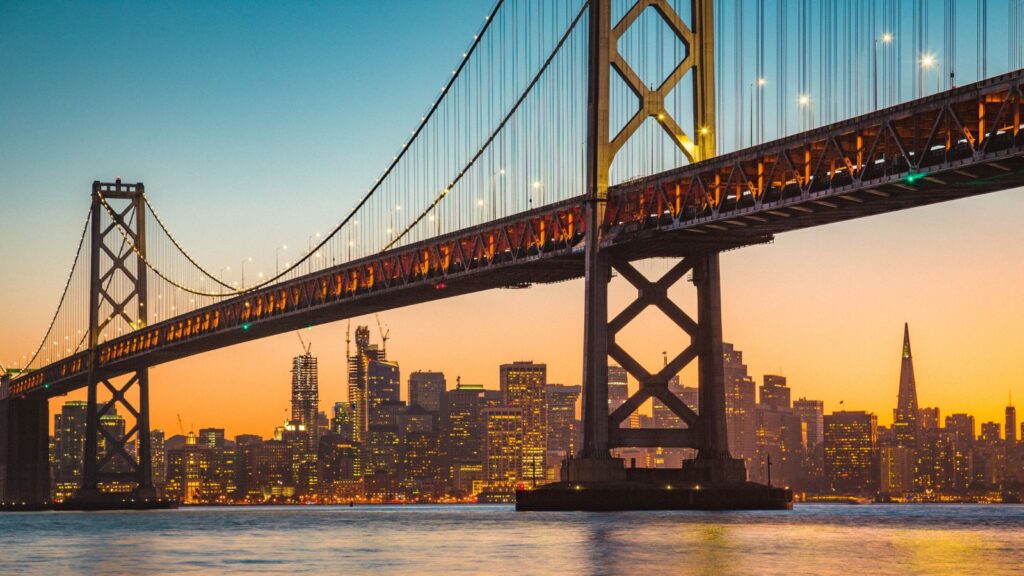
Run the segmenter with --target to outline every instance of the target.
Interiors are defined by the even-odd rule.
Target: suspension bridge
[[[485,290],[585,278],[583,449],[563,466],[563,483],[519,496],[525,508],[588,508],[597,492],[570,489],[632,483],[631,503],[604,492],[605,506],[785,507],[791,498],[784,489],[752,488],[726,440],[719,252],[771,241],[775,234],[1022,186],[1024,179],[1021,7],[980,0],[970,7],[980,37],[970,46],[957,45],[956,28],[964,7],[944,2],[942,35],[935,35],[923,2],[820,3],[803,0],[637,0],[497,1],[409,136],[351,210],[301,257],[252,282],[232,282],[199,262],[171,232],[142,183],[96,182],[63,294],[40,343],[0,384],[0,501],[39,503],[49,499],[48,398],[86,388],[89,414],[81,501],[102,502],[105,483],[129,482],[140,501],[155,498],[150,467],[148,367],[303,327]],[[673,501],[642,487],[644,479],[610,455],[610,448],[694,447],[698,457],[667,476],[694,485],[736,487],[717,500],[694,501],[696,490],[677,490]],[[655,306],[690,336],[665,366],[653,374],[616,343],[615,335],[649,306]],[[620,425],[650,397],[658,399],[686,424],[674,429],[626,429]],[[610,414],[608,409],[607,366],[610,357],[640,382],[640,390]],[[694,360],[699,364],[700,406],[689,406],[667,389],[669,379]],[[637,299],[610,319],[606,291],[613,270],[637,288]],[[695,316],[671,302],[666,290],[691,272],[699,301]],[[650,258],[680,259],[659,281],[648,281],[630,262]],[[135,420],[123,437],[113,437],[98,420],[117,405]],[[1010,22],[1002,60],[990,62],[989,25],[1005,17]],[[941,43],[941,58],[925,49]]]

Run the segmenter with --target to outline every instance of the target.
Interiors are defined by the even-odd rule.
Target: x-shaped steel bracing
[[[668,381],[698,356],[697,340],[699,325],[669,298],[668,289],[694,268],[691,258],[683,258],[658,280],[653,282],[647,279],[626,260],[611,258],[612,267],[638,290],[638,296],[609,323],[608,340],[608,354],[640,383],[640,389],[609,415],[609,445],[615,447],[648,444],[666,447],[697,447],[695,435],[698,428],[699,415],[668,388]],[[651,373],[616,342],[616,335],[649,306],[655,306],[691,337],[689,345],[656,373]],[[646,429],[641,432],[620,428],[621,424],[649,398],[656,398],[687,425],[688,429]]]

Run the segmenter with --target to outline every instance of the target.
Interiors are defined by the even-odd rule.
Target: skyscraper
[[[367,422],[369,426],[380,425],[398,425],[397,417],[401,407],[405,405],[400,401],[400,370],[397,363],[380,360],[370,360],[366,366],[366,384]]]
[[[629,396],[627,372],[624,368],[617,366],[608,366],[608,392],[609,414],[626,402]]]
[[[319,408],[317,359],[307,350],[305,354],[294,357],[291,375],[292,379],[291,390],[291,420],[302,424],[308,433],[308,450],[316,451],[318,444],[318,412]]]
[[[726,395],[726,415],[729,447],[734,457],[743,458],[748,471],[755,467],[756,443],[756,385],[748,374],[746,365],[743,363],[742,352],[737,350],[729,343],[723,343],[724,366]]]
[[[850,411],[839,411],[824,417],[825,434],[824,443],[824,468],[826,480],[833,491],[842,494],[866,494],[874,492],[877,486],[878,476],[876,472],[877,444],[877,418],[873,413]]]
[[[519,407],[507,406],[503,407],[489,407],[482,410],[486,430],[485,459],[485,470],[488,483],[492,488],[501,491],[514,489],[517,482],[521,477],[521,470],[525,464],[522,457],[526,432],[522,411]],[[542,477],[543,461],[536,463],[539,469],[538,476]]]
[[[368,326],[357,326],[355,333],[356,350],[348,356],[348,399],[353,408],[353,427],[355,435],[354,441],[361,443],[368,426],[367,375],[368,364],[371,360],[386,361],[385,352],[369,342],[370,332]]]
[[[504,401],[507,406],[515,407],[521,410],[523,432],[522,449],[522,478],[530,480],[544,478],[544,455],[546,447],[546,365],[525,361],[518,361],[511,364],[505,364],[500,366],[500,385]]]
[[[1004,428],[1005,432],[1005,439],[1007,447],[1011,449],[1016,445],[1017,441],[1016,433],[1017,435],[1016,413],[1015,408],[1012,403],[1012,395],[1005,410],[1005,424]]]
[[[446,382],[444,373],[429,371],[416,371],[409,375],[409,406],[418,405],[425,410],[436,413],[440,412],[442,394],[446,391]]]
[[[764,405],[780,409],[789,409],[791,404],[790,400],[791,395],[784,376],[766,374],[763,377],[763,384],[760,389],[761,398],[760,403]]]
[[[809,450],[813,449],[824,441],[823,406],[823,402],[819,400],[809,400],[805,398],[801,398],[793,402],[793,408],[799,415],[806,428],[806,446]]]
[[[67,499],[72,496],[79,487],[83,475],[85,435],[87,411],[87,403],[83,401],[68,401],[62,407],[60,413],[54,415],[54,450],[55,470],[54,479],[56,490],[54,497],[59,500]]]
[[[901,358],[901,366],[898,401],[894,414],[893,428],[895,439],[895,445],[917,449],[919,425],[919,414],[915,380],[909,333],[909,326],[905,323],[904,337]]]
[[[574,455],[577,450],[575,440],[576,406],[581,393],[581,386],[567,386],[555,384],[550,384],[546,387],[547,431],[547,442],[548,466],[558,466],[561,461],[567,457]]]

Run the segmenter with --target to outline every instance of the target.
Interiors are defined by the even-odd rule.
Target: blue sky
[[[479,28],[492,2],[443,0],[362,2],[0,2],[0,276],[0,356],[35,345],[58,298],[87,209],[92,180],[145,181],[149,196],[179,240],[211,269],[237,264],[248,255],[269,272],[277,245],[305,246],[309,235],[333,227],[404,141]],[[830,411],[839,400],[886,415],[895,398],[902,322],[910,319],[922,404],[998,415],[1008,388],[1024,382],[1019,326],[1024,325],[1024,236],[1020,230],[1024,204],[1017,190],[781,236],[773,245],[732,252],[723,257],[726,337],[747,353],[753,374],[781,371],[790,377],[795,394],[824,398]],[[406,372],[433,367],[494,387],[499,362],[530,358],[549,362],[552,382],[579,383],[582,285],[576,282],[526,291],[499,291],[388,313],[394,353]],[[203,419],[202,407],[175,405],[166,380],[205,386],[202,361],[233,362],[242,380],[257,381],[270,371],[280,381],[267,404],[276,418],[287,397],[286,370],[296,339],[286,335],[176,364],[154,380],[159,425],[172,428],[175,409],[199,425],[225,424],[242,433],[230,414]],[[320,351],[324,402],[340,399],[344,325],[314,330],[315,351]],[[507,321],[503,342],[477,336],[482,310],[492,310],[495,326]],[[661,343],[635,352],[643,359],[660,363]],[[1003,26],[1005,2],[989,0],[994,22]],[[992,62],[1005,64],[1006,45],[994,41]],[[973,48],[972,25],[964,22],[960,40]],[[248,417],[272,425],[271,414],[259,408]],[[969,400],[961,387],[981,382]],[[629,291],[617,286],[613,298],[623,302]],[[721,80],[729,83],[733,71],[726,67]],[[636,342],[644,342],[644,328],[637,328]]]

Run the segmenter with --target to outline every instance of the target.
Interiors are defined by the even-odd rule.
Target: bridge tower
[[[696,483],[731,484],[745,481],[744,461],[730,456],[726,433],[725,388],[722,339],[719,253],[724,247],[702,244],[676,245],[664,254],[683,259],[657,282],[650,282],[630,264],[628,255],[602,245],[601,230],[604,223],[610,170],[616,154],[649,117],[656,121],[691,163],[715,156],[715,109],[713,0],[691,0],[691,27],[685,24],[668,0],[639,0],[616,24],[611,23],[610,0],[591,0],[590,27],[587,172],[587,236],[585,260],[585,302],[583,402],[583,447],[578,457],[566,462],[563,480],[582,482],[624,481],[631,478],[620,459],[612,458],[609,449],[620,447],[694,447],[699,455],[677,474]],[[655,11],[687,49],[687,55],[658,87],[647,87],[618,51],[618,41],[646,9]],[[649,305],[657,307],[690,336],[690,344],[657,373],[650,373],[615,341],[616,334]],[[623,429],[619,425],[649,398],[656,398],[688,425],[686,429]],[[637,110],[616,135],[610,134],[610,74],[613,70],[637,96]],[[640,382],[640,390],[609,415],[608,399],[608,360],[610,356]],[[695,359],[699,362],[699,410],[694,410],[668,389],[668,380]],[[687,132],[664,106],[666,97],[683,79],[693,83],[693,120]],[[608,286],[613,268],[638,290],[638,298],[609,323],[608,315]],[[698,299],[698,315],[695,321],[667,297],[667,289],[692,271]]]
[[[142,367],[129,374],[126,380],[114,382],[112,377],[104,371],[97,345],[113,332],[115,325],[136,329],[146,326],[147,310],[147,281],[144,184],[124,184],[119,178],[113,183],[94,182],[92,190],[89,314],[88,341],[90,353],[87,392],[87,412],[82,485],[75,499],[86,505],[112,498],[101,491],[101,485],[106,483],[135,484],[133,496],[138,499],[153,499],[156,495],[152,482],[149,413],[148,368]],[[135,423],[121,434],[115,426],[105,425],[103,420],[117,408],[123,408]],[[127,446],[134,437],[137,448],[136,455],[131,454]],[[109,391],[109,400],[99,401],[100,390]],[[105,449],[100,453],[101,442]]]

